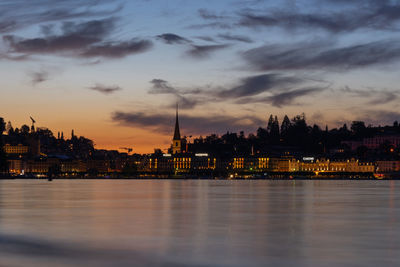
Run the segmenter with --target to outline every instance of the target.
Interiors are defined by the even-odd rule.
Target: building
[[[386,144],[391,146],[398,147],[400,146],[400,136],[398,135],[377,135],[377,136],[366,138],[364,138],[360,141],[341,141],[343,142],[341,143],[346,145],[353,151],[362,146],[366,147],[369,149],[377,149]]]
[[[14,145],[7,144],[3,147],[6,154],[12,154],[23,155],[28,153],[29,151],[29,146],[23,145],[22,144]]]
[[[172,154],[182,153],[182,143],[179,126],[178,111],[178,107],[177,105],[176,112],[176,118],[174,134],[172,142]]]
[[[381,173],[400,172],[400,161],[396,160],[379,160],[381,161],[376,161],[377,168],[377,172]]]
[[[319,160],[304,162],[299,162],[299,171],[306,172],[337,172],[360,173],[371,173],[375,172],[375,164],[368,162],[360,162],[357,160],[351,159],[353,160],[336,161],[332,161],[323,159]]]

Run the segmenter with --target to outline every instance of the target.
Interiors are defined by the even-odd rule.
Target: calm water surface
[[[9,180],[0,182],[0,266],[207,266],[400,266],[400,181],[205,181],[119,180],[115,181],[99,180],[58,180],[51,182],[43,180]]]

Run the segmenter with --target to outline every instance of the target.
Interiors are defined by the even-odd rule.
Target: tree
[[[289,117],[286,115],[285,115],[281,125],[281,135],[283,136],[287,134],[291,126],[291,123]]]
[[[279,122],[277,116],[275,116],[272,128],[272,132],[270,133],[274,136],[272,137],[279,138]]]
[[[4,152],[3,143],[3,132],[5,131],[6,127],[6,125],[3,118],[0,117],[0,173],[3,172],[7,172],[8,170],[8,166],[7,162],[6,153]]]
[[[12,126],[11,121],[8,121],[6,128],[6,133],[7,131],[8,135],[12,135],[14,132],[14,130]]]
[[[27,125],[22,125],[20,131],[20,133],[24,135],[28,135],[30,130],[29,126]]]
[[[6,125],[4,120],[1,116],[0,119],[0,136],[2,135],[6,128]]]
[[[259,127],[257,130],[257,138],[259,138],[261,140],[266,140],[268,137],[268,133],[266,129]]]
[[[351,125],[351,129],[356,135],[363,132],[364,130],[365,132],[366,127],[364,122],[362,121],[353,121]]]

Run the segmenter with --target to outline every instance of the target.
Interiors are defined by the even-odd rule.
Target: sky
[[[270,114],[278,115],[280,122],[285,114],[291,117],[305,112],[308,124],[337,127],[355,120],[362,120],[371,125],[391,124],[400,118],[398,106],[400,77],[400,1],[392,0],[241,0],[125,0],[0,0],[0,89],[0,115],[17,127],[30,123],[29,115],[36,119],[37,126],[50,128],[55,134],[61,130],[67,138],[73,128],[75,133],[94,140],[96,148],[115,149],[131,146],[137,153],[151,153],[154,148],[168,149],[173,133],[176,102],[179,106],[181,133],[184,137],[243,131],[247,134],[256,131],[258,127],[265,127]]]

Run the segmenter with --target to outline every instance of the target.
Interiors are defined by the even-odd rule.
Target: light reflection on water
[[[9,180],[0,182],[0,266],[212,266],[343,266],[395,266],[400,264],[400,203],[399,182],[395,181],[209,181],[115,180],[57,180],[50,182],[43,180]]]

